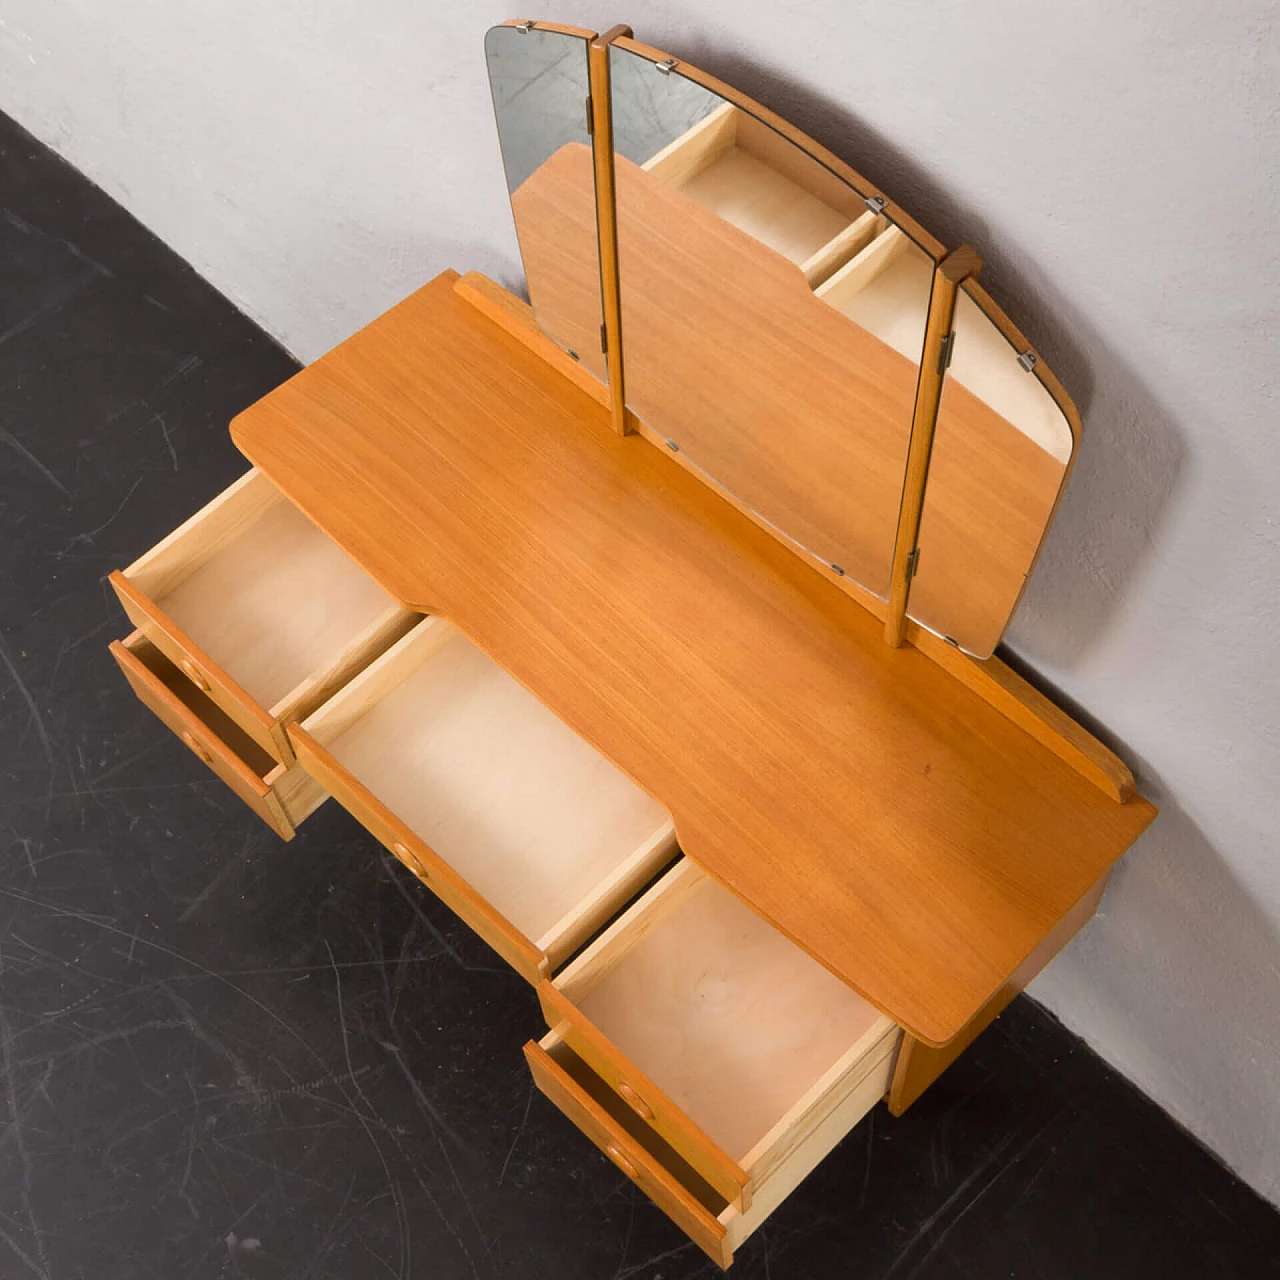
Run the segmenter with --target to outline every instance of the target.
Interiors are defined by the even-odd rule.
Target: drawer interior
[[[813,286],[856,253],[886,221],[868,211],[862,197],[813,158],[754,117],[726,102],[649,160],[641,168],[799,265]]]
[[[263,707],[275,711],[298,703],[316,677],[341,665],[350,652],[409,613],[280,493],[260,472],[253,470],[125,571],[125,577],[149,597],[198,647]]]
[[[685,859],[561,974],[554,984],[602,1034],[724,1152],[755,1179],[842,1079],[895,1035],[896,1026],[737,899]]]
[[[898,228],[890,225],[841,268],[815,288],[816,295],[918,365],[921,357],[934,270],[933,261]]]
[[[674,833],[668,813],[444,619],[428,617],[303,727],[338,763],[554,963],[565,955],[674,855]]]
[[[934,267],[932,260],[900,230],[891,226],[815,289],[816,295],[915,363],[919,361],[923,346]],[[1055,402],[1037,378],[1026,376],[1008,342],[963,289],[957,297],[953,327],[955,334],[954,355],[947,378],[963,386],[996,413],[1030,437],[1055,459],[1065,464],[1074,446],[1071,432]]]

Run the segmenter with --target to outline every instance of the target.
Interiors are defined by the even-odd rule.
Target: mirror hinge
[[[1017,356],[1017,362],[1022,369],[1027,372],[1032,372],[1038,363],[1038,358],[1033,350],[1028,349]]]
[[[909,583],[918,572],[920,556],[920,548],[918,546],[910,552],[906,558],[906,578]]]
[[[594,131],[593,110],[593,104],[591,96],[588,96],[585,101],[586,121],[586,128],[588,135],[593,135]]]
[[[608,355],[607,329],[606,324],[602,322],[600,326],[600,344],[602,353]]]
[[[876,214],[883,214],[888,202],[883,196],[875,195],[874,196],[864,197],[864,203],[869,210]]]
[[[951,364],[954,349],[955,337],[955,331],[951,330],[942,340],[939,352],[938,365],[938,370],[939,375],[943,374]]]

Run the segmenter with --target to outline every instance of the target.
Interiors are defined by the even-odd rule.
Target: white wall
[[[1033,6],[1013,0],[895,0],[854,6],[834,0],[635,0],[618,10],[567,0],[542,16],[604,28],[623,18],[645,39],[716,72],[797,121],[881,185],[949,244],[971,239],[988,259],[983,281],[1029,333],[1079,402],[1088,426],[1079,464],[1041,567],[1010,635],[1016,649],[1112,733],[1164,815],[1121,865],[1100,916],[1034,985],[1033,992],[1265,1194],[1280,1202],[1280,612],[1277,374],[1277,64],[1280,52],[1272,0],[1071,1]],[[103,186],[300,357],[311,359],[444,267],[479,268],[510,284],[520,280],[481,57],[482,31],[512,12],[489,1],[220,0],[4,0],[0,10],[0,105]]]

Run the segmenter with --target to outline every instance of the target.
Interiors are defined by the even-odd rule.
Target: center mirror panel
[[[668,63],[616,44],[610,48],[621,307],[627,404],[650,432],[766,524],[882,599],[886,598],[935,260],[842,178],[751,112],[710,90]]]
[[[600,286],[599,249],[588,113],[589,96],[588,33],[521,22],[494,27],[485,35],[485,51],[501,151],[530,301],[540,327],[603,382],[608,380],[601,340],[603,313]],[[571,179],[580,174],[586,174],[586,184]]]

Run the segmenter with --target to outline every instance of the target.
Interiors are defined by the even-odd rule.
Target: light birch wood
[[[914,261],[923,262],[929,271],[920,287],[895,291],[889,308],[891,322],[918,326],[922,337],[925,317],[928,307],[930,278],[933,269],[926,255],[915,247],[897,227],[888,226],[829,278],[815,288],[816,295],[838,310],[843,310],[906,253]],[[918,363],[921,343],[899,345],[891,342],[902,353]],[[877,327],[858,321],[878,337],[887,340],[879,328],[889,329],[889,324]]]
[[[818,282],[861,248],[876,223],[876,215],[868,212],[860,195],[791,141],[733,104],[725,102],[640,166],[645,172],[678,190],[800,266],[811,285]]]
[[[131,620],[198,686],[223,707],[252,738],[285,764],[293,762],[284,727],[290,720],[304,717],[412,624],[415,614],[402,606],[292,505],[254,468],[111,581]]]
[[[330,797],[320,782],[307,772],[301,764],[296,762],[292,765],[277,764],[263,779],[276,796],[288,820],[295,829]]]
[[[811,287],[815,288],[830,277],[833,272],[861,253],[876,239],[886,226],[884,218],[868,210],[821,248],[810,258],[801,264],[801,269]]]
[[[158,600],[201,567],[222,547],[245,531],[268,509],[283,501],[282,495],[256,467],[251,469],[128,567],[123,574],[153,600]]]
[[[260,704],[268,708],[285,701],[318,672],[328,672],[371,625],[407,614],[390,595],[291,504],[278,499],[155,600],[158,606]]]
[[[428,617],[303,724],[305,731],[516,929],[550,957],[562,959],[673,855],[676,840],[670,819],[664,811],[447,622]]]
[[[702,878],[674,911],[641,936],[633,934],[627,954],[593,976],[589,948],[574,973],[575,1004],[594,1025],[733,1159],[742,1162],[822,1077],[871,1031],[880,1036],[893,1024],[713,880]],[[677,890],[688,883],[683,872],[672,881]]]
[[[901,1030],[822,971],[685,858],[539,993],[549,1023],[602,1082],[736,1208],[720,1216],[735,1238],[744,1239],[885,1092]],[[688,1124],[713,1112],[736,1127],[738,1149],[724,1124],[710,1131]],[[740,996],[732,1010],[718,996],[734,985]],[[739,1177],[729,1179],[720,1161],[736,1158]]]
[[[895,1058],[893,1042],[882,1042],[865,1062],[866,1072],[813,1127],[802,1141],[791,1146],[784,1158],[756,1190],[750,1208],[743,1211],[730,1205],[717,1216],[726,1231],[726,1243],[730,1252],[736,1251],[745,1241],[879,1102],[887,1092]]]
[[[736,144],[737,122],[741,114],[732,104],[725,102],[642,164],[643,169],[659,180],[678,188],[715,162]]]

